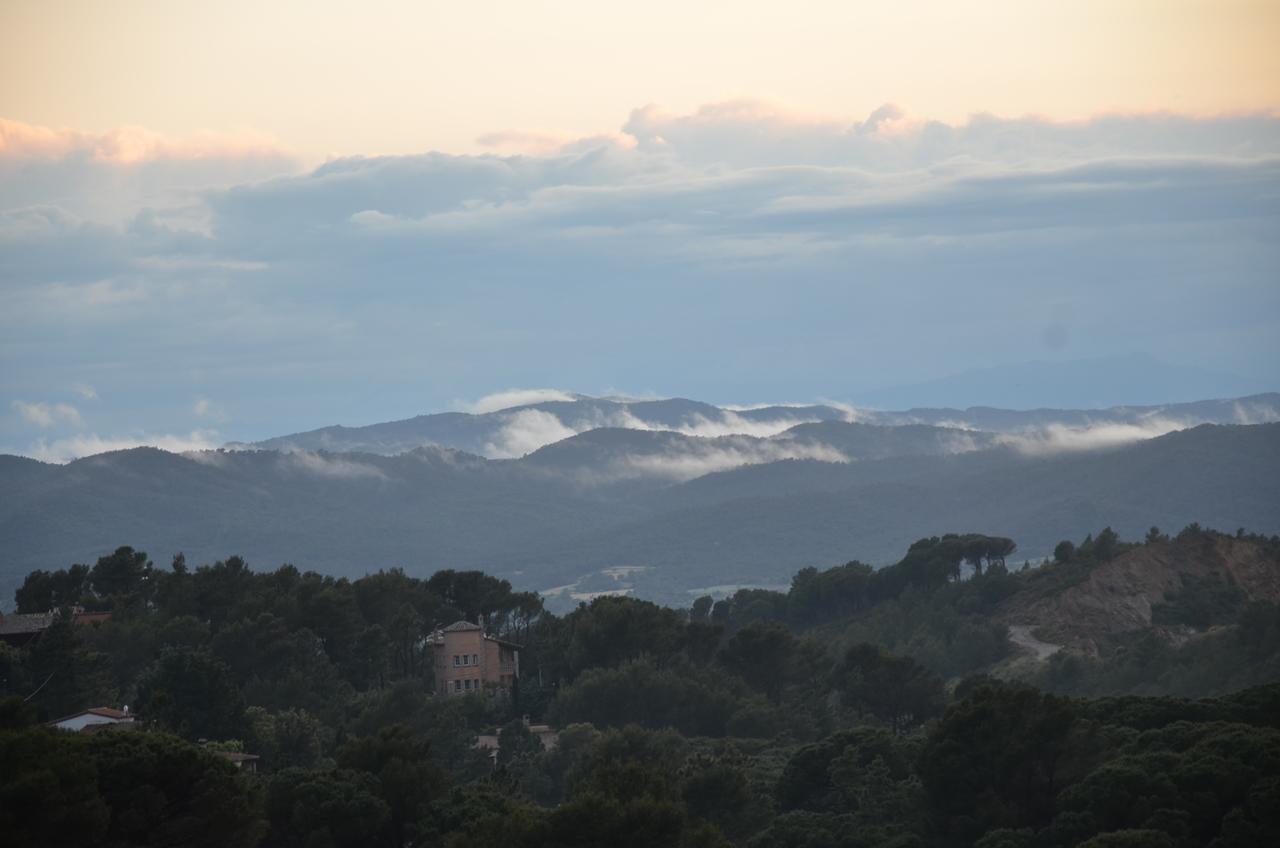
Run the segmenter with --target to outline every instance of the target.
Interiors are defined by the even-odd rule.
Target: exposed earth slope
[[[1190,534],[1186,538],[1160,540],[1133,548],[1083,571],[1058,579],[1037,580],[1007,603],[1005,614],[1012,627],[1030,633],[1035,640],[1096,656],[1111,638],[1155,628],[1171,639],[1183,638],[1194,629],[1192,623],[1214,624],[1215,606],[1226,614],[1253,600],[1280,604],[1280,549],[1218,534]],[[1191,608],[1179,616],[1178,607]],[[1053,568],[1070,569],[1070,563]]]

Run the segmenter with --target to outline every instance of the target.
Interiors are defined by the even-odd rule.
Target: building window
[[[462,680],[454,680],[454,692],[462,691]]]
[[[473,654],[472,657],[472,664],[474,665],[478,665],[478,655]]]
[[[460,659],[461,659],[459,655],[453,655],[453,663],[455,667],[460,666]]]
[[[470,679],[466,679],[464,682],[464,688],[469,691],[471,689],[471,685],[472,681]]]

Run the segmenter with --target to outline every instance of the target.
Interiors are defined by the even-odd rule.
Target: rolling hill
[[[1153,524],[1175,529],[1193,521],[1222,529],[1280,530],[1280,424],[1199,427],[1115,447],[1048,453],[1029,452],[995,434],[922,426],[892,427],[829,420],[798,425],[770,437],[732,436],[705,438],[670,432],[600,429],[571,437],[518,459],[494,459],[434,446],[390,456],[350,452],[213,451],[180,455],[144,448],[98,455],[59,466],[0,456],[0,533],[6,539],[0,576],[11,587],[29,571],[91,560],[121,544],[135,545],[161,561],[182,550],[193,563],[239,554],[263,568],[290,561],[301,567],[350,576],[393,565],[421,575],[443,568],[482,568],[533,590],[580,583],[585,589],[615,588],[654,598],[683,600],[689,591],[710,586],[784,583],[799,566],[835,564],[851,557],[886,563],[919,536],[973,529],[1015,538],[1022,556],[1041,557],[1061,538],[1078,538],[1107,524],[1131,539]],[[623,583],[598,572],[618,566],[632,567]]]

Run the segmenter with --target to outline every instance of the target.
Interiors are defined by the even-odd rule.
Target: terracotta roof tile
[[[85,710],[85,712],[96,715],[110,718],[121,719],[132,718],[133,716],[129,713],[109,707],[96,707]]]

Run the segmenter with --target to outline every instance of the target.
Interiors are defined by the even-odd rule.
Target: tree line
[[[1071,580],[1124,548],[1104,530],[1040,569],[1009,569],[1012,540],[976,535],[923,538],[899,563],[877,571],[858,563],[798,573],[787,593],[744,590],[718,602],[702,597],[682,611],[626,597],[601,597],[560,617],[545,612],[538,597],[481,572],[444,571],[422,580],[393,569],[350,581],[284,567],[257,572],[237,557],[191,569],[180,556],[159,568],[142,552],[123,547],[93,564],[30,574],[14,598],[23,612],[75,606],[111,612],[109,620],[88,626],[63,616],[25,648],[0,644],[0,786],[0,830],[12,844],[373,845],[630,845],[873,846],[1262,845],[1277,835],[1274,798],[1280,783],[1280,688],[1270,685],[1215,699],[1064,697],[1070,687],[1047,676],[1035,687],[984,676],[1011,648],[990,618],[1000,601],[1029,584]],[[432,695],[427,633],[463,617],[523,644],[519,685],[506,697]],[[129,703],[144,730],[70,735],[41,723],[88,706]],[[1228,624],[1264,669],[1280,650],[1280,624],[1255,611],[1253,625]],[[249,751],[262,756],[259,775],[239,773],[218,751]],[[556,725],[560,743],[548,751],[526,726],[524,716]],[[482,731],[502,741],[496,764],[473,743]]]

